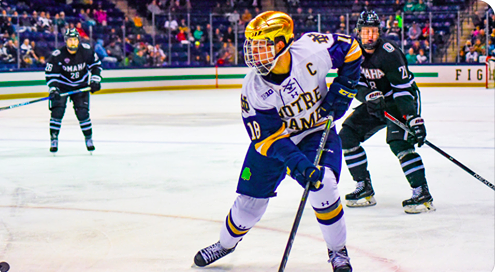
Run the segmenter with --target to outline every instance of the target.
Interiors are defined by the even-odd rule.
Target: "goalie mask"
[[[68,51],[72,54],[76,53],[79,46],[80,40],[80,36],[78,31],[74,28],[70,29],[67,29],[64,35],[64,37]]]
[[[378,42],[381,33],[380,28],[380,20],[377,14],[373,11],[363,11],[360,16],[357,22],[357,28],[356,26],[358,36],[358,40],[363,48],[369,50],[373,50]]]
[[[275,66],[279,56],[286,52],[289,48],[293,41],[293,22],[289,15],[282,12],[274,11],[268,11],[260,14],[250,21],[246,27],[245,34],[246,39],[244,45],[244,58],[247,65],[251,68],[255,68],[256,72],[261,75],[267,75]],[[283,41],[286,45],[277,54],[275,46],[279,41]]]

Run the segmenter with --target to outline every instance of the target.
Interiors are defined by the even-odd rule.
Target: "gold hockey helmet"
[[[250,21],[246,27],[245,34],[246,39],[244,45],[244,56],[246,64],[251,68],[255,68],[257,73],[261,75],[266,75],[272,70],[276,63],[279,56],[286,52],[289,48],[293,41],[294,36],[293,31],[293,22],[290,16],[282,12],[276,11],[267,11],[260,14]],[[284,41],[285,47],[276,54],[275,48],[275,44],[279,41]]]

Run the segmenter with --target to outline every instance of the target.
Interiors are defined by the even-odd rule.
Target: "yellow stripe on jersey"
[[[261,155],[266,156],[267,156],[267,152],[268,150],[274,142],[281,139],[286,138],[290,136],[290,134],[288,134],[282,135],[282,134],[285,130],[285,123],[283,123],[280,129],[276,132],[268,137],[264,140],[256,144],[255,143],[255,148]]]
[[[328,212],[324,213],[319,213],[315,211],[316,217],[321,220],[329,220],[334,218],[339,215],[339,214],[342,210],[342,206],[340,202],[339,205],[334,209]]]
[[[362,55],[362,53],[359,44],[356,40],[353,40],[353,42],[345,58],[345,63],[351,62],[361,57]]]

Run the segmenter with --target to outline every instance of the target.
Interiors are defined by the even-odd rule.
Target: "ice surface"
[[[91,110],[96,150],[91,157],[86,150],[81,132],[71,106],[67,110],[62,126],[58,153],[54,157],[49,151],[49,111],[45,102],[0,112],[0,258],[10,263],[12,272],[139,271],[277,271],[302,193],[302,188],[289,178],[282,182],[276,198],[272,199],[265,215],[239,245],[234,253],[204,269],[190,268],[197,250],[218,241],[220,227],[234,200],[237,179],[249,141],[240,116],[240,89],[127,93],[91,96]],[[385,132],[381,131],[363,145],[367,153],[378,204],[373,207],[352,209],[345,207],[345,218],[348,229],[348,249],[355,272],[455,272],[490,272],[495,266],[495,195],[494,191],[430,148],[422,147],[419,151],[425,164],[428,181],[437,211],[429,214],[409,215],[403,212],[401,202],[412,194],[398,162],[385,143]],[[423,113],[430,141],[489,181],[495,183],[494,91],[480,88],[422,88]],[[324,242],[309,204],[306,209],[285,271],[331,271]],[[344,167],[339,188],[341,197],[354,190],[354,184]],[[24,100],[0,100],[0,107],[20,102]]]

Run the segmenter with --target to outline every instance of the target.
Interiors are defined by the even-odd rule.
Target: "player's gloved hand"
[[[365,99],[368,113],[373,116],[385,122],[386,120],[384,114],[385,104],[384,97],[381,91],[377,90],[376,90],[365,96]]]
[[[411,116],[407,116],[407,125],[410,130],[414,133],[413,137],[414,139],[414,143],[417,143],[420,148],[424,143],[426,136],[426,127],[425,127],[423,118],[418,115],[409,115]]]
[[[93,93],[99,91],[101,88],[101,77],[97,76],[92,76],[91,78],[90,85],[91,89],[90,92]]]
[[[352,88],[347,87],[340,83],[334,80],[327,94],[319,108],[319,112],[322,118],[332,114],[334,121],[339,119],[345,114],[357,92],[357,90]]]
[[[49,90],[49,99],[53,100],[55,99],[59,99],[60,97],[60,90],[56,87],[51,87]]]
[[[286,163],[289,168],[291,177],[297,181],[301,186],[305,187],[308,182],[312,183],[311,184],[310,189],[313,190],[317,190],[324,175],[324,168],[320,169],[314,165],[305,157],[303,158],[295,158],[291,159]]]

